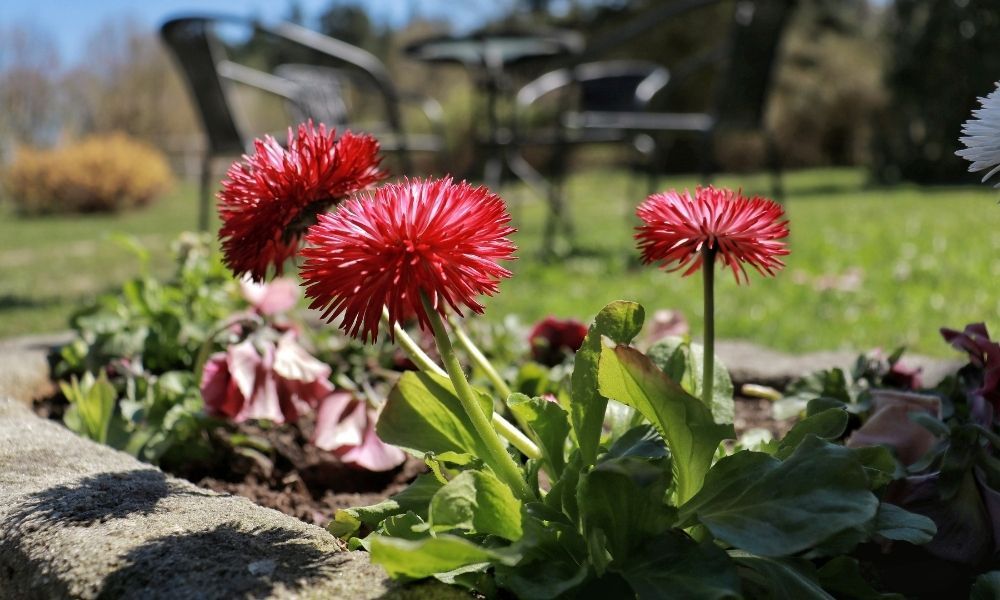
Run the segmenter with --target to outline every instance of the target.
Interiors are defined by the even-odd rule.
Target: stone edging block
[[[287,598],[368,599],[373,598],[444,599],[469,597],[460,591],[433,582],[400,589],[362,553],[344,551],[327,531],[237,497],[213,493],[172,477],[121,452],[84,439],[55,423],[38,418],[20,401],[0,397],[0,599],[47,598]]]

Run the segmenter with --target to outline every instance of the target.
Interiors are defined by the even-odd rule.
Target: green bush
[[[5,188],[18,213],[24,215],[34,215],[62,213],[112,212],[147,205],[156,199],[169,188],[172,178],[167,162],[161,153],[152,147],[120,133],[94,136],[51,150],[21,149],[5,175]]]

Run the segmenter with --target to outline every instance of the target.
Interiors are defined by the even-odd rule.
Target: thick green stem
[[[714,261],[716,250],[706,245],[702,248],[703,258],[702,270],[703,274],[704,315],[704,345],[702,389],[703,402],[707,407],[712,407],[714,376],[714,339],[715,335],[714,326]]]
[[[485,374],[499,394],[504,398],[509,397],[512,391],[496,369],[483,354],[463,329],[462,329],[454,318],[449,318],[448,321],[459,343],[465,351],[469,354],[473,361]]]
[[[450,378],[455,388],[455,392],[487,451],[488,456],[481,457],[512,490],[522,500],[532,499],[533,495],[519,468],[508,453],[485,413],[481,408],[458,360],[442,320],[426,296],[422,294],[421,299],[432,328],[440,355]]]
[[[433,361],[419,346],[399,324],[395,322],[392,326],[395,338],[405,352],[420,370],[434,373],[442,377],[449,377],[448,373]],[[541,458],[541,452],[537,445],[523,433],[501,415],[495,412],[492,415],[492,424],[495,430],[499,433],[528,458],[537,459]],[[389,328],[390,324],[387,308],[383,308],[382,321],[385,326]],[[456,331],[460,338],[464,336],[464,332]],[[506,395],[510,394],[509,388],[507,388]]]

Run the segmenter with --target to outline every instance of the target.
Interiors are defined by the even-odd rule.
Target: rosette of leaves
[[[530,498],[520,500],[480,459],[485,453],[448,380],[427,372],[406,372],[392,390],[376,430],[381,438],[425,459],[431,470],[402,492],[377,505],[338,511],[328,529],[366,551],[393,576],[405,579],[435,578],[492,596],[502,589],[520,598],[594,597],[684,598],[875,598],[881,595],[866,581],[851,551],[873,538],[927,542],[935,532],[932,521],[879,500],[900,467],[884,448],[851,449],[829,442],[843,434],[849,414],[836,406],[806,417],[785,438],[757,451],[726,452],[724,442],[733,438],[731,384],[720,386],[709,407],[697,396],[698,351],[694,345],[673,341],[644,354],[629,344],[641,330],[645,311],[636,303],[615,301],[599,313],[576,357],[567,402],[514,393],[504,401],[541,449],[541,458],[524,462],[523,471],[533,490]],[[628,427],[610,427],[606,418],[611,400],[629,408]],[[482,410],[494,411],[493,399],[480,391]]]

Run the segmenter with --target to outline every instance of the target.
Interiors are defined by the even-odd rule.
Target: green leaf
[[[565,410],[557,404],[538,397],[532,398],[522,394],[514,393],[507,400],[507,405],[516,416],[533,430],[539,442],[543,455],[544,460],[552,467],[552,473],[556,478],[561,474],[565,464],[565,447],[570,428],[568,416]]]
[[[492,534],[514,542],[521,537],[521,503],[506,485],[489,472],[479,471],[464,471],[441,488],[431,499],[429,510],[429,523],[433,531],[445,531],[453,529],[464,529],[471,533]]]
[[[578,517],[577,494],[577,489],[582,467],[582,463],[579,450],[574,450],[561,477],[552,485],[548,493],[544,496],[543,503],[551,510],[565,514],[571,521],[576,521]]]
[[[692,598],[703,600],[717,600],[741,597],[740,583],[735,564],[724,551],[710,542],[699,544],[677,530],[661,535],[650,541],[625,563],[614,567],[628,582],[640,600],[684,600]]]
[[[1000,597],[1000,571],[990,571],[977,577],[971,591],[970,600],[994,600]]]
[[[695,398],[702,399],[704,364],[704,347],[683,338],[670,336],[651,346],[646,354],[669,378],[680,384],[683,389]],[[713,396],[710,407],[715,423],[724,424],[733,422],[735,412],[733,383],[728,370],[716,355],[713,373]]]
[[[786,461],[782,462],[764,454],[744,451],[722,459],[710,471],[700,492],[681,508],[681,522],[687,526],[696,520],[704,525],[718,538],[736,547],[761,556],[789,556],[820,543],[840,531],[866,523],[875,516],[879,500],[869,491],[867,476],[852,451],[809,435]]]
[[[440,454],[448,452],[467,453],[480,457],[489,455],[457,398],[450,380],[431,373],[408,371],[402,375],[391,391],[376,427],[377,434],[383,442],[401,447],[419,457],[429,452]],[[479,401],[488,418],[492,413],[492,400],[484,394],[479,394]]]
[[[426,536],[427,523],[412,511],[409,511],[403,514],[391,516],[383,521],[379,529],[379,533],[388,536],[399,539],[418,540]]]
[[[903,596],[896,594],[883,594],[875,590],[863,577],[857,560],[846,556],[838,556],[825,563],[817,572],[818,579],[824,589],[834,593],[839,597],[848,598],[854,600],[886,600],[895,599],[902,600]]]
[[[874,521],[874,533],[888,539],[902,541],[918,545],[928,543],[938,531],[934,521],[925,516],[911,512],[893,504],[881,503]]]
[[[602,351],[602,337],[607,337],[621,344],[627,344],[640,332],[644,318],[644,308],[635,302],[617,301],[606,306],[599,312],[590,328],[583,344],[576,354],[572,379],[571,423],[580,449],[583,467],[595,464],[608,400],[598,391],[598,372]]]
[[[650,424],[643,424],[629,430],[616,440],[608,451],[600,457],[598,463],[628,457],[635,457],[656,459],[668,457],[669,452],[661,435]]]
[[[358,531],[361,525],[373,528],[387,518],[411,511],[422,518],[427,517],[429,504],[432,498],[443,485],[431,474],[422,474],[404,490],[375,505],[337,510],[334,519],[327,527],[328,531],[337,537],[346,538]]]
[[[834,440],[840,437],[844,432],[848,424],[849,414],[841,408],[830,408],[801,420],[793,426],[780,442],[775,456],[782,460],[790,456],[806,436],[811,434],[823,439]]]
[[[520,555],[509,549],[489,549],[457,536],[445,534],[438,535],[417,540],[407,540],[377,535],[371,536],[370,543],[371,561],[380,565],[393,577],[425,578],[438,573],[446,573],[463,567],[485,563],[512,565],[517,563]]]
[[[577,498],[584,537],[591,541],[603,537],[612,558],[619,563],[627,560],[634,549],[645,541],[667,530],[676,521],[676,509],[664,503],[665,492],[670,482],[669,459],[655,461],[634,457],[627,457],[603,462],[580,478]],[[592,546],[591,558],[595,563],[603,559],[603,549]]]
[[[96,379],[90,372],[85,373],[81,381],[73,376],[70,384],[60,383],[61,390],[71,405],[64,416],[64,423],[72,430],[100,443],[107,443],[116,407],[117,393],[113,385],[108,380],[103,370]]]
[[[709,409],[697,399],[691,396],[655,366],[649,359],[633,348],[621,345],[616,346],[604,345],[600,361],[599,380],[601,393],[635,409],[654,425],[666,441],[671,453],[676,479],[676,491],[680,503],[692,497],[700,488],[720,442],[735,435],[732,425],[716,425]]]
[[[855,455],[862,464],[869,479],[869,489],[876,490],[894,480],[905,476],[905,470],[887,446],[871,446],[854,449]]]
[[[514,546],[524,557],[515,567],[500,565],[495,566],[497,583],[522,600],[549,600],[558,597],[584,583],[588,575],[588,567],[586,543],[572,524],[557,522],[548,522],[530,517],[523,520],[524,535]]]
[[[754,586],[760,588],[762,593],[749,597],[762,597],[771,600],[835,600],[832,596],[823,589],[819,582],[814,567],[807,561],[795,559],[779,559],[741,554],[732,556],[741,565],[749,569],[750,573],[745,574],[745,579]]]

